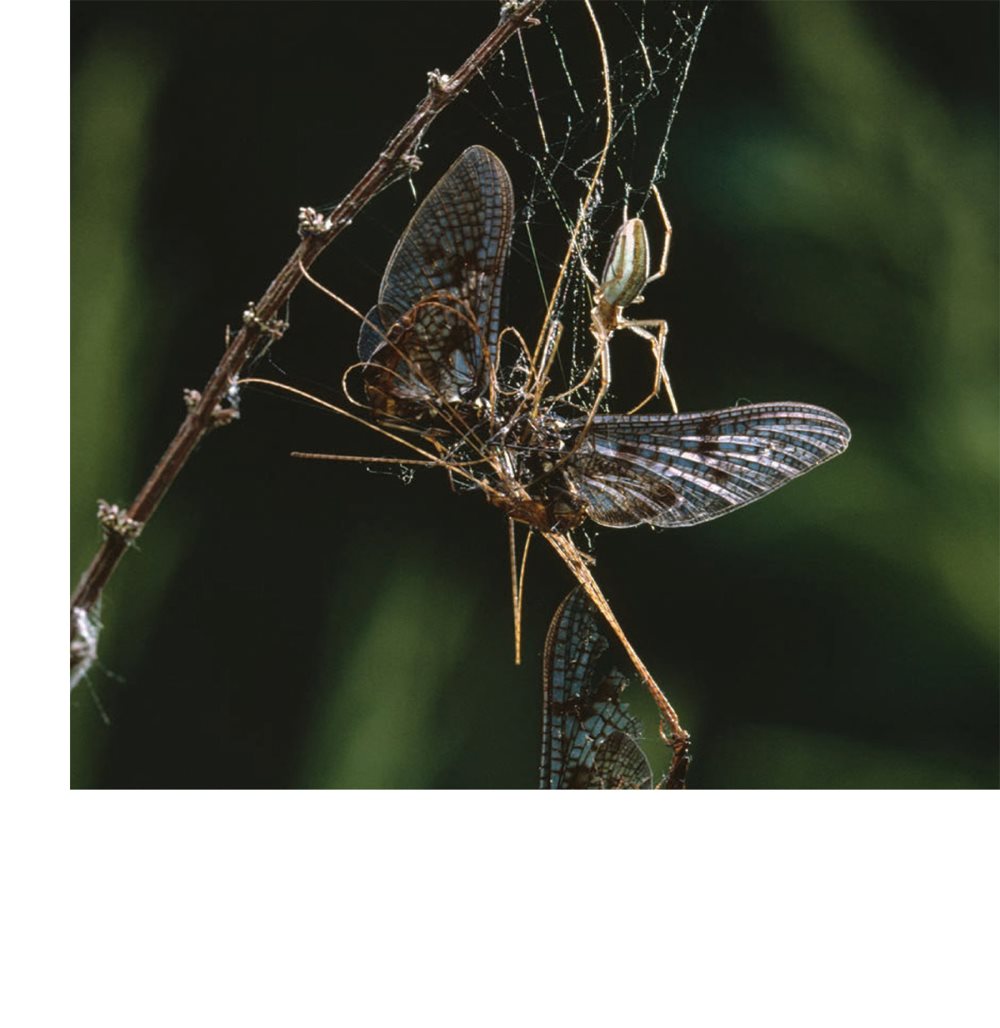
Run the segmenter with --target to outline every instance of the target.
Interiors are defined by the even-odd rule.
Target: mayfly
[[[500,331],[501,284],[512,237],[514,196],[508,172],[496,154],[481,146],[471,146],[453,164],[416,210],[387,263],[376,304],[364,318],[358,345],[359,361],[344,373],[345,392],[356,406],[363,407],[379,431],[416,452],[424,461],[445,468],[454,481],[482,490],[487,501],[540,535],[555,549],[621,642],[657,704],[665,724],[660,731],[674,748],[674,773],[687,764],[687,737],[672,707],[620,627],[571,533],[588,519],[608,527],[684,527],[712,519],[759,499],[846,449],[851,435],[839,416],[814,405],[784,402],[751,404],[702,413],[610,414],[598,412],[611,381],[608,341],[613,330],[631,325],[621,314],[649,278],[647,247],[633,245],[641,237],[633,219],[620,229],[598,285],[596,302],[610,303],[612,318],[591,317],[600,382],[597,398],[587,407],[572,399],[580,384],[553,396],[547,392],[553,333],[537,355],[512,328]],[[359,372],[364,397],[354,397],[348,376]],[[654,337],[654,355],[661,364],[663,328]]]

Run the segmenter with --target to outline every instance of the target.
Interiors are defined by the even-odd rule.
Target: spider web
[[[664,247],[664,229],[650,190],[666,178],[670,135],[709,4],[700,3],[648,2],[595,4],[592,15],[583,4],[550,4],[541,9],[542,25],[520,35],[482,79],[489,101],[479,112],[500,139],[503,152],[520,158],[520,168],[511,167],[519,200],[514,255],[508,274],[508,295],[535,297],[533,309],[521,315],[522,300],[513,300],[509,314],[532,346],[540,335],[547,305],[563,330],[556,370],[565,386],[578,378],[591,363],[595,346],[588,329],[593,294],[582,265],[599,277],[612,239],[627,209],[629,217],[645,216],[654,270]],[[559,269],[569,246],[570,253],[565,275],[559,280]],[[659,316],[659,311],[643,308],[642,316]],[[661,189],[668,209],[670,189]]]

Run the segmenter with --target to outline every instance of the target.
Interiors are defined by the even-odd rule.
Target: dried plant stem
[[[229,342],[219,364],[200,393],[189,393],[189,412],[167,449],[129,507],[115,519],[104,519],[106,537],[80,580],[71,600],[71,686],[80,680],[96,656],[96,628],[93,613],[105,587],[129,545],[152,515],[203,436],[228,418],[221,403],[249,357],[259,350],[262,339],[280,334],[277,318],[307,269],[338,234],[355,218],[365,205],[386,186],[419,164],[415,149],[434,118],[467,89],[473,78],[497,55],[506,42],[522,28],[537,23],[534,16],[545,0],[527,0],[504,4],[501,21],[452,76],[430,73],[428,94],[360,181],[326,218],[308,210],[300,220],[301,242],[262,296],[245,314],[242,328]]]

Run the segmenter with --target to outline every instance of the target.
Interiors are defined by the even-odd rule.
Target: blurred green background
[[[669,275],[647,291],[643,315],[669,318],[668,363],[682,408],[710,410],[742,399],[815,401],[840,413],[855,432],[848,454],[764,502],[710,525],[677,532],[597,532],[597,574],[628,632],[695,736],[692,787],[996,787],[998,774],[997,405],[997,8],[995,4],[865,4],[721,4],[709,14],[680,104],[662,188],[675,230]],[[291,449],[386,454],[377,437],[285,397],[247,390],[240,423],[207,439],[114,579],[104,601],[100,664],[71,698],[72,784],[77,787],[534,787],[539,746],[541,646],[549,618],[571,579],[540,543],[529,568],[523,666],[513,667],[504,519],[474,495],[450,493],[443,475],[422,473],[410,484],[354,466],[294,462]],[[72,182],[72,584],[99,544],[95,499],[128,502],[183,417],[181,389],[203,384],[246,303],[259,295],[294,246],[296,208],[336,203],[415,106],[430,68],[453,69],[496,21],[495,4],[111,4],[73,5]],[[311,288],[299,290],[289,311],[292,328],[260,373],[332,395],[356,338],[356,325]],[[363,308],[373,301],[385,261],[413,206],[404,182],[379,197],[319,261],[316,275]],[[520,191],[526,164],[491,130],[488,97],[474,90],[430,130],[419,194],[473,141],[496,147]],[[583,22],[561,4],[559,40],[570,55],[592,45]],[[534,274],[521,236],[516,238],[510,281]],[[504,320],[522,323],[511,287]]]

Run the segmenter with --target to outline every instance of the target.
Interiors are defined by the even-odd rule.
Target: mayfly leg
[[[512,594],[512,606],[514,635],[515,665],[521,665],[521,648],[523,603],[528,551],[533,534],[533,530],[529,528],[519,560],[517,554],[516,531],[516,521],[508,516],[508,536]]]

